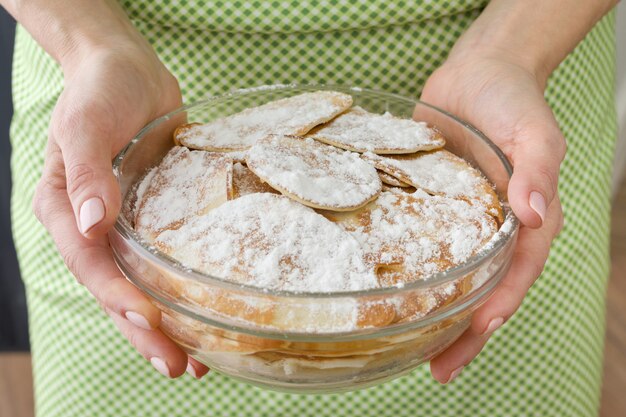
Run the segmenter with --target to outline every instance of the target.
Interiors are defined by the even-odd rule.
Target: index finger
[[[49,232],[53,239],[68,268],[83,285],[95,296],[99,303],[108,309],[124,317],[136,325],[148,329],[157,327],[161,319],[161,313],[139,289],[126,280],[114,261],[107,236],[102,236],[95,239],[87,239],[79,231],[75,221],[72,207],[66,192],[62,188],[64,171],[62,156],[57,146],[51,138],[48,148],[43,176],[37,191],[34,204],[37,216]]]

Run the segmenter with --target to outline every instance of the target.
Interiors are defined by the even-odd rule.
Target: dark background
[[[11,17],[0,6],[0,351],[17,351],[29,349],[25,295],[23,285],[20,276],[11,234],[10,211],[10,198],[11,188],[9,127],[12,114],[11,85],[11,67],[14,38],[15,24]]]

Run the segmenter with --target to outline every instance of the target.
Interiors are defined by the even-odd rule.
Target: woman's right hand
[[[67,266],[81,284],[87,288],[133,346],[163,374],[169,377],[177,377],[187,371],[196,377],[202,377],[209,369],[191,358],[158,329],[161,317],[160,312],[139,290],[126,280],[114,262],[107,235],[108,231],[114,224],[121,205],[119,188],[112,172],[112,159],[147,122],[181,105],[181,94],[176,80],[160,61],[149,45],[142,40],[138,42],[116,43],[114,47],[96,46],[84,54],[75,56],[63,63],[65,87],[55,107],[51,120],[43,173],[36,190],[33,205],[36,216],[50,233]]]

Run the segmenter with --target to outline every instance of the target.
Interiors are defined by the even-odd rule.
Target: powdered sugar
[[[365,263],[362,249],[354,238],[339,227],[313,211],[283,196],[257,193],[244,196],[226,203],[202,216],[193,218],[177,230],[166,230],[157,238],[156,245],[187,266],[208,274],[259,287],[278,290],[325,292],[356,290],[375,287],[378,282],[372,266]]]
[[[437,194],[469,201],[482,207],[495,217],[501,218],[498,199],[491,186],[478,170],[474,169],[463,159],[445,150],[419,153],[408,155],[382,156],[367,152],[364,156],[367,160],[372,161],[377,168],[390,174],[399,179],[431,194]]]
[[[277,101],[201,126],[186,125],[181,131],[188,145],[197,137],[187,132],[196,131],[214,135],[210,146],[228,151],[243,149],[231,155],[245,156],[247,166],[233,162],[230,154],[188,150],[177,146],[136,186],[137,206],[135,224],[140,234],[189,268],[238,282],[269,289],[321,292],[356,290],[399,284],[426,277],[464,262],[480,248],[497,229],[495,221],[484,212],[500,205],[490,184],[464,160],[444,150],[383,157],[368,151],[362,156],[314,140],[283,134],[267,134],[268,129],[275,132],[303,133],[303,119],[315,117],[318,123],[323,114],[336,115],[352,99],[345,95],[331,92],[315,92]],[[396,118],[389,114],[377,115],[355,108],[315,132],[330,133],[360,150],[389,151],[407,151],[412,146],[442,146],[444,140],[424,124]],[[381,192],[382,184],[376,168],[380,169],[391,183],[418,187],[414,193],[396,190]],[[303,205],[333,211],[323,216]],[[288,197],[271,194],[276,189]]]
[[[124,200],[121,211],[121,215],[123,216],[134,226],[137,209],[141,204],[144,198],[145,193],[157,170],[157,168],[155,167],[150,169],[134,184],[130,188]]]
[[[496,225],[493,219],[481,210],[461,200],[422,194],[413,195],[400,191],[381,193],[377,200],[356,212],[350,213],[326,213],[327,217],[335,221],[359,241],[367,253],[371,254],[383,264],[401,263],[401,267],[380,271],[381,284],[386,285],[412,281],[462,263],[475,253],[496,230]]]
[[[359,207],[371,200],[380,192],[382,185],[375,168],[354,153],[322,144],[311,139],[304,139],[286,136],[272,135],[262,140],[250,149],[247,156],[247,164],[251,170],[274,188],[306,205],[318,208],[326,208],[336,210],[347,210]]]
[[[149,187],[149,186],[157,171],[156,167],[149,170],[139,183],[136,190],[136,198],[139,203],[144,200],[144,196]]]
[[[143,197],[138,201],[135,222],[136,230],[146,239],[150,241],[163,230],[178,227],[189,217],[200,214],[225,202],[231,193],[232,181],[232,162],[224,156],[201,151],[190,151],[183,147],[174,147],[164,158],[149,180],[142,181],[137,191],[137,195]]]
[[[206,124],[190,126],[179,133],[177,139],[181,144],[196,149],[223,151],[236,150],[244,150],[252,146],[260,139],[272,133],[279,134],[302,135],[317,125],[327,121],[349,108],[352,103],[351,96],[341,93],[326,91],[318,91],[295,96],[271,102],[261,106],[247,109],[241,112]]]
[[[369,151],[381,154],[401,154],[434,149],[442,147],[445,143],[443,137],[430,128],[423,122],[417,122],[413,120],[397,118],[388,113],[381,115],[368,112],[357,106],[345,112],[326,124],[314,130],[309,136],[326,143],[349,150],[359,152]]]

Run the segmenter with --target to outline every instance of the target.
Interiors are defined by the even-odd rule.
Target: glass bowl
[[[409,118],[413,115],[438,129],[447,139],[446,148],[479,168],[495,187],[505,209],[505,219],[497,233],[479,252],[457,267],[402,286],[349,292],[317,293],[274,291],[238,284],[186,268],[173,259],[142,241],[132,228],[132,198],[126,198],[124,208],[110,234],[110,241],[117,264],[131,282],[145,292],[163,312],[161,330],[196,359],[214,370],[252,384],[276,390],[304,393],[332,393],[363,388],[401,376],[438,354],[458,338],[469,326],[472,314],[492,293],[509,268],[518,232],[518,222],[506,203],[506,191],[512,168],[503,153],[479,131],[452,115],[416,100],[384,92],[339,86],[272,86],[238,91],[183,107],[150,123],[119,153],[113,164],[124,198],[132,192],[132,186],[174,146],[172,134],[177,126],[186,122],[206,122],[270,101],[310,91],[333,90],[350,94],[356,104],[372,112],[381,113],[387,111],[396,116]]]

